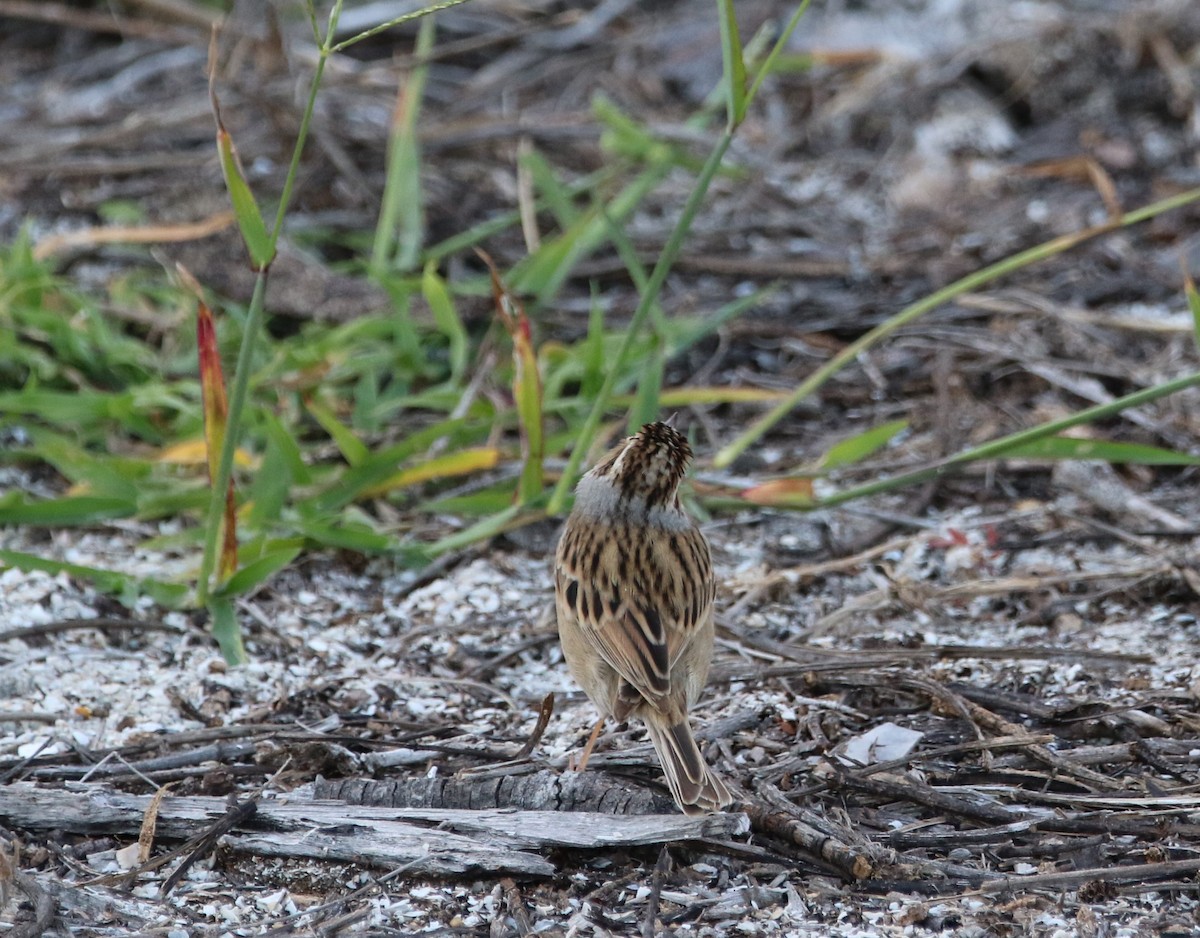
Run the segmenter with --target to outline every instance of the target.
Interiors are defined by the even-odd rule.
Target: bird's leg
[[[602,714],[595,724],[578,762],[572,766],[569,762],[569,767],[576,771],[581,772],[585,770],[595,744],[606,721],[606,717]],[[569,761],[574,763],[574,757]]]

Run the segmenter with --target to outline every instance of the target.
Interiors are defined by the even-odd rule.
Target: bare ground
[[[125,608],[64,577],[0,571],[2,717],[0,815],[20,855],[7,873],[3,919],[26,933],[395,934],[1187,935],[1196,932],[1199,859],[1194,470],[1052,465],[1030,460],[943,476],[919,489],[816,516],[749,510],[709,521],[721,586],[721,637],[709,695],[696,716],[712,763],[743,790],[744,812],[682,839],[666,820],[640,845],[591,814],[595,847],[502,809],[486,832],[454,808],[577,808],[653,818],[668,808],[640,726],[611,730],[584,780],[562,771],[593,717],[564,670],[547,611],[552,528],[527,530],[418,575],[383,562],[309,555],[244,604],[254,664],[227,671],[205,634],[180,614]],[[821,53],[812,71],[773,81],[732,156],[747,174],[720,180],[664,298],[670,309],[713,309],[747,286],[783,281],[763,306],[672,367],[674,379],[789,387],[846,342],[924,292],[1023,247],[1089,224],[1200,182],[1195,153],[1200,12],[1190,3],[960,3],[817,9],[796,46]],[[856,430],[903,415],[912,429],[868,474],[901,469],[1181,373],[1196,359],[1178,266],[1198,259],[1194,207],[1106,237],[939,311],[866,356],[736,468],[742,479],[785,470]],[[444,16],[425,123],[431,236],[450,235],[515,202],[518,141],[526,137],[557,164],[583,172],[603,163],[589,100],[598,88],[660,133],[677,140],[719,71],[718,44],[708,5],[683,1],[642,10],[617,2],[580,16],[551,4],[476,3]],[[159,220],[194,221],[223,207],[202,73],[206,31],[133,6],[126,17],[73,28],[6,18],[0,31],[0,106],[20,130],[0,145],[5,234],[31,214],[41,237],[93,223],[99,203],[131,197]],[[390,36],[333,65],[291,235],[302,242],[306,224],[369,230],[380,186],[385,126],[408,38]],[[274,174],[295,128],[295,76],[312,66],[301,29],[257,35],[251,18],[227,35],[222,105],[243,150]],[[145,574],[176,569],[188,559],[131,549],[145,529],[1,533],[2,545]],[[410,859],[327,858],[393,831],[381,817],[286,827],[278,812],[349,791],[349,778],[418,831]],[[275,278],[274,316],[343,318],[384,299],[297,253]],[[1188,391],[1098,427],[1103,437],[1194,450],[1196,394]],[[244,288],[228,234],[166,249],[231,295]],[[636,245],[652,257],[688,189],[683,175],[670,178],[629,224]],[[697,408],[702,484],[731,481],[703,464],[754,411]],[[146,259],[117,248],[62,254],[66,272],[93,284]],[[543,334],[574,335],[585,327],[589,283],[580,277],[542,319]],[[633,308],[634,293],[613,257],[587,262],[614,317]],[[151,855],[175,851],[167,865],[120,879],[146,815],[159,819]],[[454,872],[437,865],[470,856],[471,840],[497,864]],[[70,819],[62,792],[108,820],[93,829]],[[745,3],[745,34],[786,5]],[[504,265],[526,250],[513,233],[488,246]],[[6,488],[35,484],[26,473],[4,469]]]

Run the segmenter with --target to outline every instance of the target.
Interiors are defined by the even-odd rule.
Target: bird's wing
[[[671,670],[711,606],[713,595],[711,564],[707,546],[698,530],[675,532],[655,532],[656,537],[647,537],[645,530],[633,529],[630,537],[612,536],[594,539],[587,549],[561,551],[557,567],[559,596],[576,617],[582,631],[603,659],[641,696],[654,703],[671,692]]]

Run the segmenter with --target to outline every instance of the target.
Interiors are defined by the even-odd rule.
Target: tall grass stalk
[[[261,337],[265,295],[269,265],[264,265],[257,274],[236,363],[230,398],[228,422],[206,515],[203,556],[197,581],[196,600],[199,606],[209,606],[212,578],[225,498],[248,396],[249,382],[257,345]],[[314,5],[310,2],[306,7],[318,47],[318,57],[305,107],[275,215],[269,241],[272,257],[279,239],[299,174],[300,162],[310,130],[317,97],[329,56],[359,41],[398,24],[466,1],[451,0],[398,17],[337,44],[333,43],[344,0],[336,0],[328,16],[325,35],[321,38]],[[235,644],[222,642],[223,647],[240,648],[240,641]],[[227,623],[229,616],[220,616]]]
[[[547,504],[547,513],[553,515],[561,513],[578,476],[580,467],[610,403],[616,384],[638,335],[642,331],[670,270],[678,255],[712,181],[718,171],[749,106],[761,85],[761,76],[771,65],[794,31],[811,0],[803,0],[774,45],[749,93],[744,88],[744,64],[741,45],[737,37],[732,0],[716,0],[722,26],[723,77],[728,97],[726,127],[700,171],[682,211],[649,277],[615,357],[609,365],[604,381],[580,430],[562,474]]]

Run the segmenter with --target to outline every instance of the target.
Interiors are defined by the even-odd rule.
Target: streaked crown
[[[594,477],[603,477],[611,481],[622,497],[643,499],[648,506],[666,506],[674,502],[680,485],[693,454],[687,439],[677,430],[664,422],[653,422],[643,426],[639,432],[628,438],[608,453],[588,474]]]

